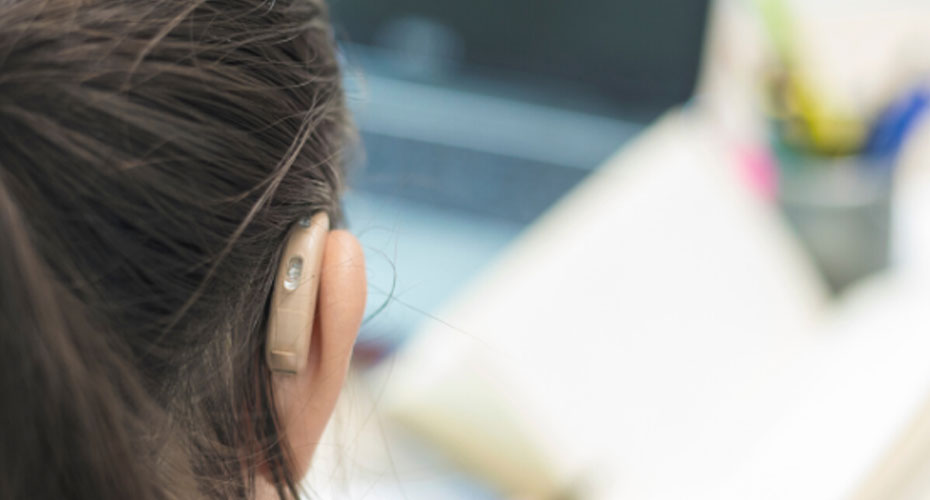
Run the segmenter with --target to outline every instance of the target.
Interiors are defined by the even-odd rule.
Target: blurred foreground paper
[[[624,465],[626,480],[685,484],[684,476],[670,482],[650,475],[681,467],[683,473],[703,474],[717,459],[705,456],[698,436],[746,424],[742,413],[756,408],[732,408],[739,398],[805,343],[822,293],[791,242],[776,229],[780,222],[748,196],[724,154],[687,119],[674,115],[644,136],[560,205],[477,282],[442,318],[460,331],[438,325],[428,330],[399,358],[386,399],[398,417],[441,441],[476,471],[505,444],[489,438],[490,429],[462,416],[460,407],[442,404],[456,398],[452,388],[477,385],[466,392],[496,394],[484,397],[506,401],[521,433],[530,433],[543,448],[549,474],[563,485],[585,480],[588,472],[625,455],[636,460]],[[534,493],[535,483],[515,477],[500,480],[507,490]],[[475,442],[486,445],[485,457],[477,456],[473,450]],[[460,402],[479,411],[483,402]],[[697,460],[705,462],[701,469],[686,465]]]

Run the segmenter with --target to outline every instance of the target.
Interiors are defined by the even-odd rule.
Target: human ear
[[[269,323],[269,345],[267,356],[272,373],[272,386],[280,432],[292,454],[290,466],[294,478],[300,478],[306,473],[313,453],[334,408],[348,369],[352,350],[362,320],[366,296],[364,257],[358,240],[347,231],[325,231],[318,270],[303,268],[300,273],[304,284],[313,285],[313,280],[318,278],[318,293],[300,295],[302,303],[274,298]],[[275,284],[275,293],[290,292],[283,287],[288,277],[287,270],[289,255],[285,253]],[[305,341],[288,332],[270,330],[287,325],[305,327]],[[313,237],[305,239],[309,245],[303,263],[313,262]],[[290,358],[291,354],[305,357],[299,360]],[[283,305],[283,309],[275,310],[275,304]],[[308,314],[313,323],[306,324]],[[271,335],[276,335],[275,341],[271,342]]]

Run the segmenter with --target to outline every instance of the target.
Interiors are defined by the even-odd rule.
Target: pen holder
[[[802,243],[812,257],[832,291],[837,294],[858,280],[886,268],[889,261],[892,185],[892,159],[873,160],[859,156],[828,157],[805,154],[776,145],[775,151],[779,169],[778,198],[781,209]]]

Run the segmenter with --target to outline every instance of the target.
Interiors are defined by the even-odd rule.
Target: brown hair
[[[4,358],[0,370],[0,498],[227,498],[251,496],[259,469],[270,473],[281,497],[297,495],[296,481],[275,421],[269,373],[261,354],[272,279],[287,230],[300,216],[324,209],[338,221],[342,150],[348,129],[337,61],[325,7],[317,0],[0,0],[0,351]]]

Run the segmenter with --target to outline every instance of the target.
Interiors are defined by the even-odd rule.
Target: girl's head
[[[336,224],[340,218],[341,155],[349,130],[331,32],[322,0],[0,0],[0,352],[5,357],[0,369],[0,498],[220,498],[293,494],[338,395],[364,305],[364,273],[357,241],[343,230],[328,233],[322,267],[316,318],[307,368],[296,375],[271,375],[263,355],[270,300],[282,251],[294,224],[305,215],[325,211]]]

